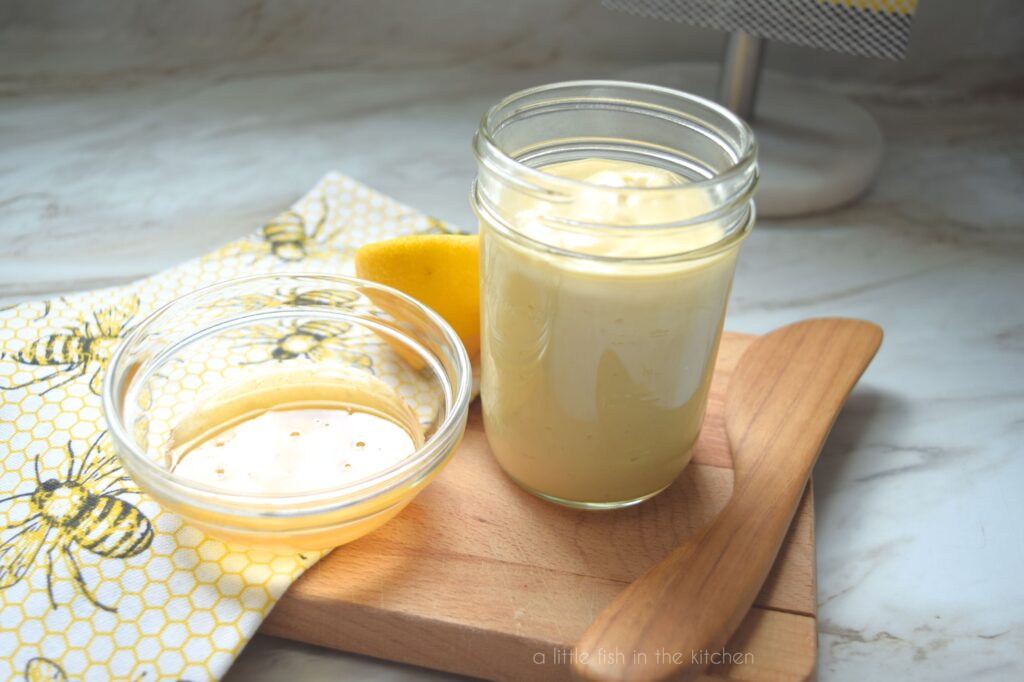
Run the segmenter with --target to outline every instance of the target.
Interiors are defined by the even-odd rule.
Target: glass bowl
[[[163,306],[138,325],[111,356],[103,386],[103,407],[115,449],[125,469],[142,490],[198,528],[227,541],[280,550],[321,550],[344,544],[374,530],[401,511],[451,458],[465,430],[473,376],[467,353],[451,327],[433,311],[394,289],[355,278],[323,275],[273,274],[240,278],[197,290]],[[407,404],[422,430],[422,441],[416,451],[388,468],[349,481],[325,480],[319,489],[284,493],[236,492],[190,480],[172,472],[171,450],[174,428],[201,406],[230,394],[234,387],[253,384],[272,371],[278,376],[315,378],[339,373],[385,383]],[[297,378],[296,391],[306,385]]]

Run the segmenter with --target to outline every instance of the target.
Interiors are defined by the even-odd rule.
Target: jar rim
[[[555,82],[521,90],[507,96],[489,108],[482,116],[473,144],[474,154],[480,163],[486,163],[485,152],[503,164],[528,177],[541,180],[546,184],[576,189],[626,190],[640,194],[682,190],[700,190],[719,185],[750,171],[757,158],[757,143],[752,130],[746,122],[725,107],[708,99],[672,88],[632,81],[595,79]],[[734,158],[732,165],[709,178],[668,185],[621,188],[593,183],[551,174],[522,162],[504,150],[494,137],[497,130],[494,120],[498,113],[518,102],[535,96],[581,88],[600,88],[619,89],[625,93],[653,93],[703,108],[723,118],[733,127],[740,144],[730,150]],[[665,108],[649,102],[636,100],[629,103],[646,105],[651,108]],[[592,96],[587,99],[614,101],[618,98]]]

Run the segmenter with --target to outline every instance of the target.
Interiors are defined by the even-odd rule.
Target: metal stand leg
[[[725,49],[719,83],[719,102],[750,123],[753,119],[754,107],[761,70],[761,64],[764,47],[763,38],[738,30],[730,35]]]

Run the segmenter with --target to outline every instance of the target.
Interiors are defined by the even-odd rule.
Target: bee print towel
[[[317,556],[284,556],[228,545],[200,533],[140,493],[121,469],[106,433],[99,395],[105,364],[121,338],[148,313],[187,291],[237,276],[278,270],[352,273],[351,253],[361,244],[403,234],[445,231],[444,225],[338,174],[329,174],[306,196],[257,231],[210,254],[129,286],[66,296],[0,309],[0,679],[105,680],[214,680],[222,676],[285,589]]]

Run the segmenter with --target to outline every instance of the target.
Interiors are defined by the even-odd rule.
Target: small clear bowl
[[[192,292],[162,307],[137,326],[111,356],[103,386],[103,406],[114,446],[124,467],[142,490],[195,526],[224,540],[285,551],[326,549],[347,543],[379,527],[400,512],[448,462],[464,434],[472,385],[472,370],[466,351],[451,327],[429,308],[391,288],[350,277],[298,274],[271,274],[231,280]],[[386,470],[346,483],[326,481],[321,489],[289,494],[241,494],[189,480],[169,471],[169,454],[173,427],[198,407],[269,370],[291,373],[368,373],[392,387],[414,411],[423,433],[423,444],[412,454]]]

